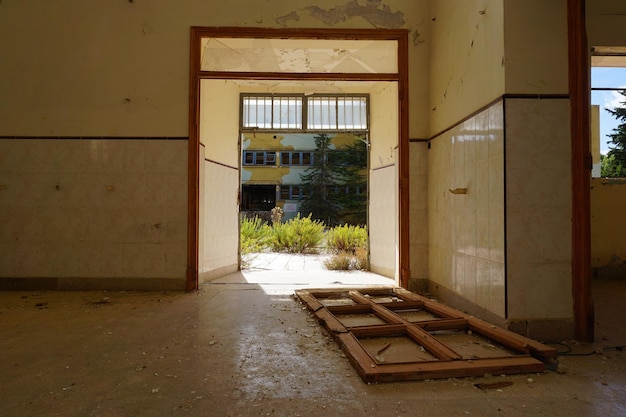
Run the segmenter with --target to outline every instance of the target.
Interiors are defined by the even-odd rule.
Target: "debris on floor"
[[[363,380],[367,382],[378,382],[480,376],[487,374],[507,374],[541,372],[546,368],[543,362],[556,357],[558,352],[553,348],[443,305],[435,301],[400,288],[367,288],[356,290],[327,289],[319,290],[297,290],[296,295],[307,307],[339,344]],[[488,383],[478,388],[490,389]]]

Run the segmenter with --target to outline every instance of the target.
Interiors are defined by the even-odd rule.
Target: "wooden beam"
[[[477,376],[482,376],[488,373],[493,375],[542,372],[544,368],[543,362],[529,356],[486,359],[480,359],[469,361],[441,361],[393,364],[375,364],[362,370],[362,379],[367,382],[388,382],[445,378],[453,378]]]
[[[571,108],[571,155],[572,189],[572,287],[574,306],[575,330],[577,339],[591,343],[594,338],[594,313],[591,289],[591,268],[590,183],[591,158],[590,147],[590,64],[586,33],[585,0],[567,0],[568,16],[569,81]]]

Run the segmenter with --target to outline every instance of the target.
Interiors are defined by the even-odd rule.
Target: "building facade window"
[[[287,152],[281,152],[281,165],[286,166],[309,166],[313,164],[314,158],[314,153],[311,151],[300,152],[291,151]]]
[[[272,151],[243,151],[243,165],[250,166],[276,166],[276,153]]]
[[[280,185],[280,200],[300,200],[304,198],[305,192],[304,187],[297,185]]]

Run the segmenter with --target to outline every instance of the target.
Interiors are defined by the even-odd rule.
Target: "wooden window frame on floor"
[[[430,299],[400,288],[366,288],[346,290],[330,289],[296,291],[297,296],[315,316],[340,345],[364,382],[382,382],[475,376],[543,372],[546,362],[556,357],[558,353],[556,349],[443,305]],[[383,363],[363,346],[359,339],[401,336],[408,337],[432,356],[434,360]],[[465,356],[443,343],[431,333],[441,331],[461,331],[480,336],[513,352],[510,356],[486,357]],[[385,324],[347,326],[337,317],[343,315],[369,315],[382,320]],[[395,312],[405,310],[417,310],[426,312],[435,317],[431,320],[410,321]],[[330,300],[347,300],[349,304],[330,305]],[[375,300],[392,298],[393,302]]]

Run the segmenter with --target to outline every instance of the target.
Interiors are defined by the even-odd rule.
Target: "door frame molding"
[[[571,156],[572,188],[572,293],[574,310],[575,336],[578,340],[592,342],[594,338],[594,311],[591,287],[591,247],[590,174],[591,166],[590,133],[590,61],[586,31],[585,0],[568,0],[567,4],[569,65],[569,84],[571,108]]]
[[[398,83],[399,154],[398,163],[399,181],[398,185],[399,217],[398,235],[399,259],[399,284],[404,288],[408,287],[409,273],[409,158],[408,122],[409,118],[408,99],[408,30],[370,29],[284,29],[233,27],[190,27],[189,101],[188,148],[188,212],[186,290],[194,290],[199,288],[199,193],[199,149],[200,79],[276,80],[290,80],[369,81],[393,81]],[[210,37],[217,38],[299,39],[338,40],[393,40],[397,42],[398,72],[394,74],[319,73],[247,72],[201,71],[201,39]]]

